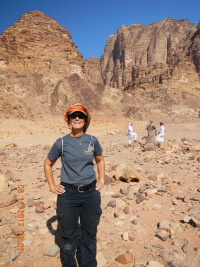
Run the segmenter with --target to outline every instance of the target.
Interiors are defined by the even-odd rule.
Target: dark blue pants
[[[65,187],[65,193],[58,195],[57,204],[57,215],[59,223],[61,227],[62,237],[61,252],[61,261],[63,267],[76,267],[77,265],[75,259],[75,253],[77,246],[77,236],[78,222],[80,217],[81,235],[80,249],[81,251],[81,267],[97,267],[96,254],[96,239],[97,227],[99,223],[101,212],[101,198],[100,193],[95,188],[91,188],[83,193]]]

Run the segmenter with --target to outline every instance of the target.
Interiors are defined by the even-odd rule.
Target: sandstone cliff
[[[82,56],[73,42],[69,31],[53,19],[38,11],[32,11],[34,12],[29,12],[20,17],[20,20],[3,32],[0,38],[0,68],[7,69],[7,68],[21,70],[28,72],[44,74],[53,74],[65,76],[68,76],[73,73],[77,73],[82,77],[84,62]]]
[[[163,21],[153,23],[149,25],[144,25],[134,24],[127,27],[124,25],[119,28],[116,34],[109,37],[105,47],[105,51],[101,58],[101,66],[103,78],[105,84],[113,87],[127,89],[140,87],[145,88],[149,86],[156,86],[170,80],[170,82],[185,82],[199,80],[193,62],[195,63],[197,71],[199,62],[198,55],[198,47],[199,41],[197,40],[199,35],[197,28],[194,24],[190,24],[187,20],[183,20],[179,21],[171,18],[168,18]],[[191,60],[190,59],[187,54],[192,43],[192,40],[196,42],[191,49],[195,59]]]
[[[81,54],[73,42],[69,31],[53,19],[38,11],[34,11],[26,13],[14,24],[2,33],[0,37],[0,92],[1,104],[0,106],[1,116],[12,116],[22,118],[33,118],[42,116],[50,111],[54,113],[64,112],[67,105],[77,102],[81,102],[93,109],[94,107],[99,108],[101,101],[101,95],[104,90],[104,86],[100,74],[97,78],[90,75],[89,66],[85,63]],[[100,67],[100,63],[95,64]]]
[[[192,38],[192,42],[191,46],[189,50],[189,54],[191,57],[195,65],[196,69],[197,72],[200,73],[200,22],[197,27],[198,30],[197,31]]]

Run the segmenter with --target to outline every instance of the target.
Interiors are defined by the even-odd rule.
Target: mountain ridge
[[[148,105],[154,100],[154,108],[161,108],[164,113],[176,105],[195,109],[194,113],[198,116],[198,102],[200,98],[199,92],[200,84],[199,74],[200,70],[200,28],[184,19],[180,21],[170,18],[147,25],[137,24],[132,24],[127,27],[123,25],[118,28],[117,33],[108,37],[103,54],[100,59],[92,57],[85,60],[72,40],[70,32],[55,20],[38,11],[32,11],[26,13],[15,23],[3,32],[0,38],[0,58],[1,116],[30,118],[43,117],[46,113],[59,114],[65,110],[66,106],[76,102],[81,102],[88,106],[92,111],[96,112],[102,109],[109,113],[116,112],[121,116],[127,116],[139,118],[145,118],[149,116]],[[133,105],[135,112],[129,111]],[[168,98],[172,100],[166,102]],[[167,102],[169,105],[165,108]]]

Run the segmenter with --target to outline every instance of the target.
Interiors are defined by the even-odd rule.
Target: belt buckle
[[[78,188],[78,192],[83,193],[85,191],[81,191],[79,188],[84,185],[79,185]]]

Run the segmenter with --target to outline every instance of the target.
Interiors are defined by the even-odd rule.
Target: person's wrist
[[[54,192],[55,188],[55,185],[51,185],[53,186],[49,186],[51,192]]]

